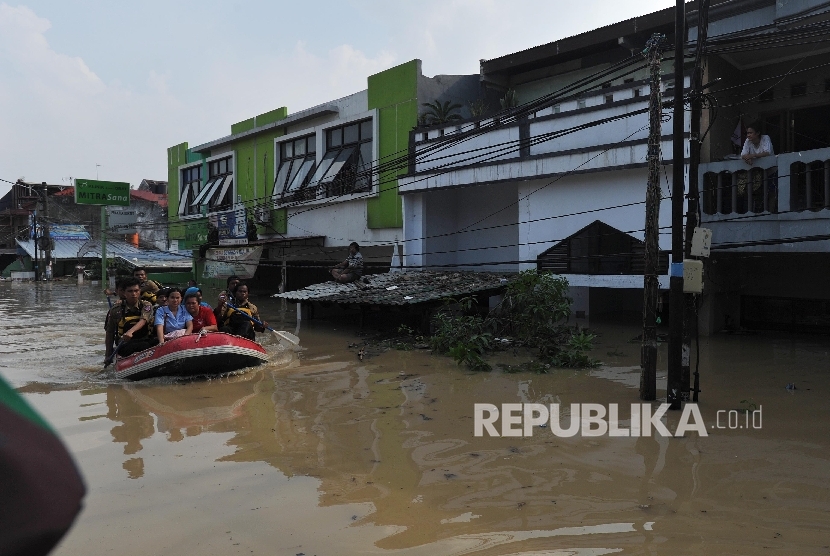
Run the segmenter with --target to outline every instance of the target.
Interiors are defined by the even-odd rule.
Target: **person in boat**
[[[225,303],[222,308],[221,318],[218,320],[221,324],[219,331],[243,337],[253,341],[255,340],[255,331],[264,333],[267,322],[262,325],[255,324],[247,317],[251,317],[261,322],[257,307],[248,300],[249,288],[245,282],[239,282],[231,293],[236,305]]]
[[[162,287],[162,285],[155,281],[147,278],[147,272],[145,268],[141,267],[136,267],[133,271],[133,276],[139,280],[141,288],[141,299],[149,302],[152,304],[156,304],[156,294]]]
[[[185,293],[185,308],[192,318],[193,325],[192,330],[194,334],[202,332],[217,332],[218,328],[214,313],[209,307],[202,306],[199,302],[199,298],[198,294],[194,292],[189,293]]]
[[[241,279],[237,275],[233,275],[228,277],[226,283],[226,289],[220,292],[217,305],[214,312],[217,322],[221,322],[223,308],[226,302],[235,303],[231,291],[240,283]]]
[[[158,312],[160,308],[167,305],[167,298],[170,292],[170,287],[164,287],[159,290],[156,294],[156,303],[153,307],[154,320],[155,320],[155,316]]]
[[[104,329],[107,330],[111,316],[111,315],[122,302],[124,298],[124,278],[116,278],[116,288],[115,293],[108,289],[104,290],[109,300],[110,295],[116,294],[118,299],[114,303],[110,301],[110,307],[105,318]]]
[[[184,335],[188,335],[192,333],[193,323],[193,318],[182,305],[182,292],[178,287],[172,287],[169,293],[166,306],[160,307],[154,319],[156,334],[159,344],[162,345],[167,341]]]
[[[360,278],[363,273],[363,257],[360,251],[359,243],[353,242],[349,246],[349,255],[346,260],[331,269],[331,274],[336,282],[347,283],[352,282]]]
[[[188,287],[184,294],[185,301],[186,303],[187,297],[191,294],[196,294],[198,298],[199,304],[200,306],[205,307],[213,311],[213,309],[208,303],[203,300],[202,290],[200,288],[193,286]]]
[[[126,278],[123,284],[125,297],[123,302],[113,308],[110,313],[106,331],[106,357],[109,361],[114,349],[118,350],[117,355],[126,356],[148,348],[156,343],[150,328],[153,319],[152,304],[140,299],[140,288],[138,280],[134,278]]]

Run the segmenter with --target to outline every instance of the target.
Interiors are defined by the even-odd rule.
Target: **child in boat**
[[[222,308],[220,322],[220,331],[246,338],[253,341],[255,340],[255,331],[264,333],[267,323],[257,324],[253,323],[247,316],[262,322],[259,316],[257,307],[248,300],[249,288],[245,282],[239,282],[232,291],[233,299],[237,302],[233,306],[229,303],[225,303]]]
[[[167,305],[159,308],[154,321],[157,337],[161,346],[167,341],[183,335],[188,335],[192,333],[193,323],[193,318],[182,305],[182,290],[176,287],[172,287],[168,295]]]
[[[212,308],[202,306],[199,302],[199,294],[195,292],[185,294],[185,308],[193,319],[193,325],[192,332],[195,334],[202,332],[217,332],[218,328]]]

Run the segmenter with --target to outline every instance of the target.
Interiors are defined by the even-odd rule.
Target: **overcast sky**
[[[68,184],[69,177],[131,182],[135,186],[144,178],[166,180],[166,148],[184,141],[196,145],[229,134],[230,124],[284,105],[290,113],[367,88],[366,76],[415,58],[422,58],[424,75],[478,73],[480,58],[494,58],[674,5],[673,0],[501,0],[398,0],[234,1],[226,0],[121,2],[84,0],[33,0],[20,4],[0,3],[0,179]],[[0,181],[0,196],[8,192],[9,184]]]

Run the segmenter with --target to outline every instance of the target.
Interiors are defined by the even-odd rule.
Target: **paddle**
[[[233,304],[226,302],[226,306],[236,311],[236,313],[246,318],[252,322],[262,327],[294,345],[299,345],[300,340],[297,336],[291,333],[283,331],[278,331],[241,311],[235,306]]]
[[[125,339],[122,335],[122,337],[117,344],[115,348],[109,356],[105,359],[104,364],[104,368],[106,368],[112,363],[118,351]]]

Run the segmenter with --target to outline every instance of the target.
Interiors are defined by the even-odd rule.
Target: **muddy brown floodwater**
[[[547,374],[472,373],[426,351],[387,351],[359,360],[351,344],[360,341],[356,327],[332,321],[315,321],[299,330],[303,350],[294,354],[263,336],[273,362],[239,375],[212,380],[123,382],[102,373],[104,297],[92,286],[58,283],[34,285],[0,282],[0,308],[6,319],[0,346],[0,371],[57,429],[76,458],[89,488],[84,510],[54,554],[58,556],[113,554],[414,555],[789,554],[830,554],[830,343],[827,337],[767,334],[701,339],[701,411],[709,436],[691,432],[681,438],[559,437],[539,426],[529,438],[473,436],[473,404],[511,402],[629,404],[638,402],[638,345],[627,341],[638,334],[637,327],[598,323],[595,354],[606,364],[591,370],[555,370]],[[763,408],[761,428],[716,428],[718,411],[747,407],[750,402]],[[282,322],[276,302],[254,298],[269,321],[294,332],[295,322]],[[679,415],[670,412],[666,424],[674,432]],[[665,369],[665,345],[661,347],[661,369]]]

